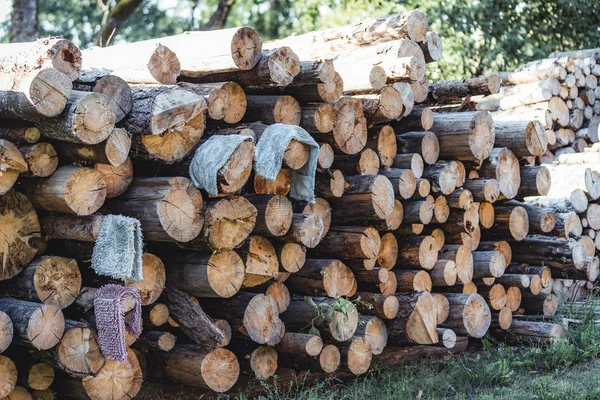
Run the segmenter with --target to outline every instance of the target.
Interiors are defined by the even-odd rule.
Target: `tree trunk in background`
[[[200,27],[200,30],[211,30],[224,29],[229,15],[236,1],[237,0],[219,0],[219,3],[217,9],[211,16],[208,22],[204,24]]]
[[[14,0],[11,21],[11,26],[9,40],[11,43],[24,42],[32,42],[36,40],[39,35],[38,18],[38,0]]]
[[[106,47],[109,43],[110,40],[121,26],[135,11],[138,7],[142,4],[143,0],[120,0],[110,12],[106,21],[101,28],[101,29],[96,40],[96,44],[102,47]],[[19,2],[24,0],[15,0]]]

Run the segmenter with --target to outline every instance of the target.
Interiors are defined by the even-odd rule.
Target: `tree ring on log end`
[[[480,338],[485,335],[491,323],[491,314],[490,309],[481,295],[474,293],[475,294],[470,294],[464,306],[462,315],[463,321],[463,325],[466,330],[468,335],[475,338]]]
[[[487,159],[493,149],[495,140],[495,128],[493,119],[489,113],[485,111],[478,111],[475,115],[470,124],[469,146],[473,155],[476,159],[481,161]]]
[[[230,48],[234,64],[242,70],[250,70],[259,62],[262,50],[262,41],[259,34],[251,27],[244,26],[238,29],[232,38]]]
[[[157,203],[156,210],[161,225],[167,234],[175,240],[181,242],[188,242],[195,238],[199,235],[203,225],[204,217],[202,213],[203,209],[203,201],[201,193],[188,178],[180,177],[169,178],[169,189],[163,198]]]
[[[40,305],[31,315],[27,327],[27,335],[33,346],[41,350],[47,350],[59,343],[63,335],[65,326],[63,313],[57,307],[49,305]]]

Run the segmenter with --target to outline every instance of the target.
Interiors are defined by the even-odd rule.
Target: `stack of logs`
[[[524,336],[545,342],[565,335],[560,326],[522,315],[554,315],[560,298],[581,298],[597,278],[600,219],[600,168],[594,168],[599,112],[594,90],[600,67],[593,56],[562,55],[526,65],[516,72],[453,81],[427,82],[424,66],[442,58],[441,42],[421,11],[412,11],[265,43],[251,27],[199,32],[81,51],[65,39],[41,39],[33,43],[0,45],[0,336],[0,398],[58,398],[127,399],[135,397],[145,381],[160,385],[162,393],[204,390],[222,392],[243,390],[251,380],[278,377],[279,384],[304,371],[345,376],[362,374],[372,367],[465,350],[468,340],[490,334],[509,340]],[[99,348],[93,307],[96,290],[105,283],[120,283],[138,290],[143,304],[143,332],[139,338],[127,335],[128,362],[108,361]],[[143,282],[121,282],[93,273],[90,260],[104,215],[121,214],[139,219],[144,235]],[[320,144],[314,204],[289,198],[291,173],[309,162],[309,146],[291,140],[275,182],[266,180],[254,172],[255,144],[268,126],[278,123],[302,126]],[[196,149],[214,135],[248,135],[255,140],[241,143],[217,174],[218,195],[210,195],[194,186],[187,172]],[[127,314],[135,307],[132,298],[122,300]]]

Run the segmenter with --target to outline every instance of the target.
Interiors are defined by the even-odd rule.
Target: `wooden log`
[[[490,114],[486,112],[463,112],[459,113],[434,113],[432,130],[435,134],[439,142],[440,151],[439,156],[443,159],[476,160],[484,160],[489,157],[494,145],[495,135],[494,122]]]
[[[423,159],[420,155],[416,153],[412,154],[400,154],[394,155],[392,163],[389,167],[401,169],[407,169],[411,170],[417,179],[421,178],[423,174],[424,168],[424,163]]]
[[[434,293],[433,296],[436,309],[436,318],[437,324],[441,324],[445,322],[449,315],[450,306],[448,301],[445,295],[441,293]]]
[[[243,280],[242,287],[249,288],[261,285],[270,279],[276,277],[279,272],[279,264],[277,255],[274,247],[269,240],[263,237],[254,235],[248,238],[237,250],[245,265],[245,273]]]
[[[495,215],[495,220],[494,233],[498,233],[503,232],[511,235],[514,240],[519,241],[525,239],[529,232],[529,219],[527,210],[523,207],[519,206],[503,206],[503,207],[494,207]]]
[[[124,163],[127,159],[131,146],[131,139],[127,131],[121,128],[116,128],[104,142],[94,145],[59,142],[54,143],[56,150],[53,157],[56,157],[56,152],[63,159],[74,161],[80,161],[107,164],[117,167]]]
[[[139,293],[142,305],[148,305],[153,303],[158,300],[164,289],[166,280],[165,267],[161,259],[153,254],[145,252],[142,256],[142,273],[144,278],[142,282],[128,281],[124,281],[125,285],[134,289]]]
[[[247,105],[247,100],[244,91],[240,85],[235,82],[218,82],[212,83],[194,84],[187,82],[182,82],[179,86],[203,97],[207,104],[207,111],[208,117],[214,120],[222,120],[227,123],[236,123],[240,121],[245,113]]]
[[[394,205],[394,189],[389,179],[382,175],[360,175],[344,177],[347,184],[344,194],[340,199],[329,199],[332,209],[332,221],[338,224],[343,224],[354,223],[367,220],[382,220],[388,217],[392,213]],[[350,204],[353,208],[351,213],[349,208]]]
[[[330,228],[331,222],[331,208],[329,202],[322,198],[316,197],[314,203],[307,203],[300,211],[304,214],[313,214],[319,216],[323,222],[323,230],[322,237],[326,235]]]
[[[319,196],[330,200],[334,198],[339,198],[344,194],[345,186],[346,186],[344,174],[338,170],[328,170],[323,173],[316,175],[315,184],[315,194]]]
[[[9,358],[5,356],[0,355],[0,370],[3,374],[0,374],[0,395],[4,396],[8,396],[12,392],[15,387],[17,382],[18,372],[16,367],[13,361]]]
[[[321,352],[323,348],[323,341],[319,336],[310,334],[286,332],[281,341],[274,348],[279,353],[300,354],[298,355],[306,354],[313,357],[318,356]]]
[[[491,312],[484,299],[479,294],[462,294],[448,293],[446,296],[450,305],[450,314],[448,319],[445,323],[445,326],[448,326],[456,332],[460,334],[466,334],[472,337],[479,338],[483,337],[489,328],[491,321]]]
[[[28,165],[17,147],[9,141],[0,138],[0,165],[2,168],[2,175],[0,175],[0,194],[4,194],[10,190],[14,185],[18,178],[20,173],[28,171]]]
[[[335,305],[336,300],[325,298],[313,297],[312,299],[314,306],[303,299],[293,299],[288,308],[281,316],[287,330],[294,331],[300,331],[312,325],[321,330],[321,333],[330,335],[335,341],[348,341],[354,334],[358,325],[358,314],[356,308],[352,303],[345,301],[345,308],[341,309]],[[331,319],[326,319],[317,312],[317,306],[323,312],[328,312],[332,315]]]
[[[7,72],[14,68],[23,71],[33,71],[50,67],[54,68],[66,75],[72,80],[77,79],[81,66],[81,53],[77,46],[67,39],[57,38],[43,38],[33,42],[4,44],[1,48],[0,53],[0,58],[2,61],[2,72]]]
[[[374,94],[361,94],[352,96],[362,101],[365,116],[370,126],[379,123],[384,123],[398,118],[402,116],[404,109],[401,92],[392,85],[388,85]]]
[[[494,124],[496,133],[494,146],[499,147],[505,147],[511,150],[517,157],[526,156],[540,156],[546,152],[548,148],[548,140],[546,131],[541,123],[537,120],[507,121],[500,118],[494,118]]]
[[[533,314],[546,315],[551,316],[555,314],[558,308],[558,299],[556,295],[542,292],[537,295],[534,295],[525,291],[522,294],[522,300],[520,306],[529,314]]]
[[[566,337],[566,331],[560,324],[538,321],[513,320],[509,331],[507,332],[493,331],[494,336],[498,336],[509,343],[513,343],[527,341],[538,344],[544,344],[556,342]]]
[[[416,267],[431,270],[436,264],[438,257],[438,244],[434,238],[430,236],[418,236],[406,237],[398,236],[398,254],[396,267],[401,268],[407,268]]]
[[[347,63],[343,61],[334,63],[336,73],[339,75],[343,84],[343,92],[348,93],[356,93],[377,91],[383,88],[387,81],[388,77],[384,68],[380,65],[361,64],[359,65]]]
[[[286,83],[290,81],[290,75],[293,79],[295,65],[289,65],[288,67],[288,76],[283,79],[279,79],[280,83],[271,79],[270,85],[277,84],[279,86],[268,86],[270,83],[265,82],[260,86],[245,86],[249,94],[265,95],[270,94],[283,94],[291,96],[301,103],[307,103],[320,102],[333,103],[342,95],[345,86],[344,81],[344,76],[336,71],[332,80],[326,83],[320,82],[309,83],[299,86],[286,86]],[[257,81],[250,84],[257,85]],[[291,64],[293,61],[287,61]]]
[[[217,318],[224,319],[229,322],[234,333],[240,332],[250,337],[255,343],[274,345],[279,343],[284,333],[284,327],[283,323],[278,316],[279,314],[275,300],[269,295],[241,292],[229,299],[203,299],[202,305],[213,318]]]
[[[492,178],[497,180],[500,188],[500,191],[506,198],[511,199],[517,196],[521,183],[520,168],[518,160],[513,152],[506,148],[496,148],[490,153],[489,160],[484,161],[479,171],[480,177],[487,178]]]
[[[7,280],[17,275],[33,258],[37,251],[36,245],[40,238],[40,227],[37,215],[35,210],[27,197],[11,189],[9,192],[0,197],[0,224],[3,228],[4,235],[0,238],[0,247],[2,249],[2,261],[0,271],[0,280]]]
[[[333,135],[329,134],[312,134],[318,141],[328,143],[341,152],[347,154],[355,154],[361,151],[365,147],[367,140],[367,123],[364,112],[362,103],[359,99],[348,96],[343,96],[334,104],[335,112],[335,117],[333,127]]]
[[[52,256],[43,256],[34,260],[28,265],[23,270],[16,278],[10,281],[10,286],[6,287],[5,294],[24,300],[54,306],[60,309],[64,309],[74,302],[78,295],[81,285],[81,275],[77,263],[74,259]]]
[[[116,199],[111,200],[105,205],[113,212],[134,217],[140,220],[146,241],[170,241],[189,242],[199,235],[203,226],[204,219],[202,213],[204,205],[200,191],[196,188],[188,178],[180,177],[169,178],[165,177],[155,178],[136,178],[127,191]]]
[[[404,293],[396,295],[400,303],[400,310],[396,319],[385,322],[388,329],[388,343],[395,345],[400,344],[430,344],[437,343],[439,339],[436,329],[436,308],[434,299],[431,294],[426,292],[422,293]]]
[[[251,195],[246,197],[252,204],[256,208],[258,213],[255,227],[253,232],[260,235],[267,236],[282,236],[288,232],[292,223],[292,217],[293,213],[292,204],[285,196],[277,195]]]
[[[513,201],[508,204],[517,205],[526,210],[531,233],[548,234],[555,229],[557,218],[555,214],[551,209],[542,207],[537,207],[523,203]],[[566,231],[567,229],[563,227],[562,231]],[[569,232],[565,236],[569,237]]]
[[[48,211],[61,212],[80,215],[88,215],[94,213],[103,205],[106,194],[106,186],[101,174],[90,168],[63,166],[56,171],[51,177],[32,181],[23,182],[21,189],[28,197],[34,205]]]
[[[176,336],[172,334],[167,332],[151,331],[144,331],[136,341],[134,345],[139,349],[155,349],[167,352],[173,349],[175,345],[177,340]]]
[[[302,104],[300,126],[310,133],[330,133],[333,129],[335,119],[336,118],[334,106],[330,104],[316,103]]]
[[[42,177],[47,177],[53,174],[56,170],[58,166],[58,157],[55,148],[51,143],[42,142],[33,144],[19,146],[19,149],[27,165],[27,171],[21,175],[23,176]],[[12,172],[8,171],[8,175]]]
[[[143,307],[142,311],[143,313],[143,318],[144,328],[149,327],[153,329],[161,326],[168,322],[167,321],[169,317],[169,309],[165,304],[161,303],[154,303],[146,307]]]
[[[25,144],[33,144],[40,140],[41,134],[38,128],[37,128],[30,123],[14,120],[4,121],[3,126],[0,130],[0,138],[9,141],[14,144],[18,145]]]
[[[170,284],[165,287],[163,299],[169,308],[171,317],[177,322],[180,328],[191,340],[204,348],[209,350],[218,347],[224,338],[224,334],[215,326],[210,317],[206,315],[202,308],[195,302],[193,298]]]
[[[354,375],[358,375],[363,374],[368,371],[372,357],[372,346],[365,338],[360,337],[352,339],[349,344],[340,346],[341,362],[340,371],[344,372],[348,372]]]
[[[456,188],[457,179],[459,175],[459,164],[453,160],[448,163],[442,162],[426,167],[423,173],[423,177],[430,180],[434,192],[440,192],[444,195],[450,195]]]
[[[209,254],[194,252],[176,253],[169,258],[168,280],[180,289],[196,297],[230,297],[236,294],[240,289],[244,280],[244,263],[236,252],[230,250],[221,253]]]
[[[355,283],[355,277],[351,270],[339,260],[325,259],[307,259],[303,268],[288,278],[286,282],[287,286],[295,293],[316,296],[324,296],[334,298],[341,296],[347,296]]]
[[[540,195],[543,196],[549,195],[552,184],[552,174],[545,164],[541,166],[533,166],[521,168],[521,183],[516,197],[521,198]],[[556,175],[554,179],[556,180]]]
[[[506,273],[502,276],[497,278],[496,281],[501,284],[508,287],[515,286],[520,289],[528,289],[530,286],[531,280],[529,275],[525,274],[508,274]]]
[[[55,374],[53,369],[50,365],[43,363],[36,363],[29,360],[22,362],[25,360],[19,360],[21,361],[18,366],[20,383],[24,386],[21,388],[26,388],[30,390],[44,390],[49,388],[53,382]],[[25,393],[29,394],[26,389]]]
[[[306,246],[308,248],[313,248],[318,245],[323,235],[323,231],[324,227],[323,222],[319,216],[315,214],[299,214],[297,213],[292,215],[292,222],[289,230],[286,235],[280,237],[281,240]]]
[[[430,292],[432,288],[432,281],[427,272],[422,270],[419,271],[415,270],[397,270],[392,272],[396,279],[396,290],[403,292]]]
[[[268,42],[264,44],[264,48],[272,48],[283,45],[288,45],[295,49],[302,60],[319,59],[326,55],[376,43],[381,43],[401,39],[411,39],[420,42],[424,40],[427,29],[427,18],[419,9],[391,15],[384,18],[375,18],[351,25],[319,31],[310,32],[306,34],[289,37],[285,39]]]
[[[472,195],[473,201],[478,202],[482,202],[493,203],[499,198],[500,194],[499,182],[495,179],[467,179],[463,185],[463,189],[468,190]]]
[[[13,325],[11,320],[9,316],[4,312],[0,312],[0,353],[4,352],[8,348],[12,342],[13,338]]]
[[[380,163],[378,154],[374,150],[367,148],[360,153],[355,155],[340,155],[336,156],[332,166],[333,169],[339,170],[346,175],[373,175],[379,173]]]
[[[130,86],[121,78],[117,76],[91,73],[84,73],[79,76],[79,80],[74,83],[74,89],[82,91],[91,91],[102,94],[111,100],[115,113],[115,123],[120,121],[132,110],[132,94]]]
[[[279,353],[278,361],[280,366],[285,366],[293,368],[296,370],[301,370],[322,371],[329,374],[334,372],[339,368],[341,361],[341,354],[339,348],[332,344],[324,346],[322,351],[316,358],[308,355]]]
[[[422,156],[423,160],[429,165],[433,164],[438,160],[440,149],[438,138],[434,133],[427,131],[421,132],[407,132],[396,136],[397,140],[398,153],[408,154],[412,153],[416,153]]]
[[[474,269],[473,264],[474,262],[472,252],[469,247],[462,245],[445,245],[443,249],[440,251],[439,258],[454,261],[457,269],[457,277],[462,284],[467,284],[471,282],[473,278]]]
[[[389,168],[380,171],[382,175],[388,178],[393,187],[395,196],[404,199],[409,199],[414,195],[417,183],[415,175],[411,169]]]
[[[381,243],[379,234],[375,228],[347,227],[338,226],[332,227],[328,233],[316,248],[309,251],[310,256],[321,256],[330,258],[353,259],[363,260],[366,259],[376,259],[378,255]]]
[[[500,311],[506,306],[507,298],[507,294],[506,290],[503,285],[498,283],[488,287],[477,287],[477,293],[481,295],[485,299],[492,310]]]
[[[320,146],[318,160],[318,165],[317,163],[318,170],[326,170],[330,168],[333,163],[335,157],[333,147],[327,143],[321,143]]]
[[[41,70],[25,71],[11,71],[0,76],[0,117],[5,118],[21,118],[36,123],[46,118],[57,117],[65,108],[72,90],[71,78],[53,68],[46,68]]]
[[[452,286],[456,283],[457,277],[457,270],[455,262],[450,260],[437,260],[433,268],[429,272],[433,287],[434,286]]]
[[[485,95],[499,93],[502,82],[500,77],[496,74],[489,75],[457,80],[443,80],[436,82],[430,83],[429,90],[429,95],[433,102],[440,103],[445,103],[461,101],[461,99],[471,95]]]
[[[358,303],[357,308],[361,315],[374,315],[380,318],[388,320],[395,319],[398,314],[400,306],[398,298],[394,295],[364,292],[357,292],[353,297],[353,299],[360,299],[363,303]]]
[[[17,335],[23,342],[33,347],[41,350],[45,350],[54,346],[59,342],[64,330],[64,317],[61,311],[57,308],[53,306],[30,302],[9,298],[0,298],[0,310],[8,315],[12,321]]]
[[[120,195],[126,191],[133,180],[133,166],[130,158],[127,158],[120,166],[116,167],[111,165],[98,163],[94,164],[94,170],[98,172],[102,175],[106,185],[106,198],[113,198]]]
[[[476,251],[472,252],[473,258],[473,278],[477,279],[489,277],[498,277],[502,276],[506,267],[506,260],[502,253],[498,251]]]

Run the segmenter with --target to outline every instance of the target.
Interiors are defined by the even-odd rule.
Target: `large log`
[[[183,82],[180,86],[199,95],[203,96],[207,104],[207,111],[208,117],[214,120],[222,120],[226,123],[236,123],[240,121],[246,112],[247,104],[246,94],[241,86],[235,82],[221,82],[198,84]]]
[[[511,199],[517,196],[518,191],[521,184],[520,168],[518,160],[513,152],[506,148],[495,148],[491,153],[488,160],[484,161],[478,172],[480,177],[485,178],[492,178],[497,180],[500,188],[500,191],[506,198]]]
[[[0,372],[2,372],[0,375],[0,395],[7,397],[14,388],[17,382],[18,375],[18,371],[13,361],[9,358],[5,356],[0,355]]]
[[[450,313],[445,325],[450,327],[456,332],[460,334],[465,334],[476,338],[480,338],[484,336],[489,328],[491,323],[491,313],[489,308],[484,299],[479,294],[462,294],[448,293],[446,296],[450,305]]]
[[[132,86],[133,104],[132,111],[120,123],[132,136],[132,156],[157,160],[169,164],[180,160],[192,150],[198,143],[204,132],[207,105],[203,97],[188,90],[166,86],[140,85]]]
[[[21,185],[20,189],[25,193],[35,206],[50,211],[81,215],[88,215],[94,213],[104,204],[106,193],[106,186],[101,174],[90,168],[63,166],[56,171],[51,177],[25,181]]]
[[[233,251],[228,251],[212,254],[193,252],[180,252],[168,256],[168,281],[182,290],[196,297],[232,297],[240,290],[244,277],[244,264],[241,258]]]
[[[395,345],[400,344],[433,344],[438,342],[438,335],[436,329],[437,322],[435,302],[432,295],[424,291],[424,293],[408,293],[398,294],[397,297],[400,303],[400,309],[398,315],[395,319],[386,322],[388,330],[388,342]]]
[[[4,297],[6,298],[0,298],[0,310],[8,315],[12,321],[16,334],[21,341],[35,348],[42,350],[46,350],[55,346],[60,340],[64,331],[64,317],[61,311],[57,307]]]
[[[2,262],[0,265],[0,280],[6,280],[11,278],[18,274],[33,258],[37,253],[36,243],[40,238],[40,226],[36,212],[33,206],[29,201],[26,196],[11,189],[9,192],[0,197],[0,225],[3,233],[0,237],[0,250],[2,257]]]
[[[464,98],[471,95],[485,95],[499,93],[502,82],[500,77],[496,74],[463,79],[446,81],[444,80],[431,83],[429,87],[429,95],[433,102],[440,103],[460,102]]]
[[[258,63],[261,54],[262,42],[258,33],[248,26],[214,31],[194,31],[172,36],[106,47],[94,47],[83,52],[83,71],[107,70],[129,82],[140,83],[151,83],[174,84],[179,76],[193,77],[222,72],[251,69]],[[193,55],[189,52],[190,48],[196,49]],[[196,55],[202,53],[202,58]]]
[[[329,232],[323,239],[319,246],[309,251],[309,255],[321,256],[327,258],[351,259],[366,260],[371,259],[376,260],[379,252],[381,241],[378,231],[376,229],[368,227],[331,227]]]
[[[134,217],[140,220],[146,241],[170,241],[189,242],[199,235],[203,226],[204,218],[202,212],[204,206],[201,193],[192,183],[189,179],[182,177],[164,178],[136,178],[126,192],[117,198],[107,202],[106,207],[113,212]]]
[[[106,198],[113,198],[120,195],[126,191],[133,180],[133,166],[130,158],[127,158],[121,165],[117,167],[107,164],[98,163],[94,164],[94,169],[102,175],[106,185]]]
[[[72,80],[77,79],[81,66],[81,53],[77,46],[67,39],[57,38],[44,38],[31,42],[3,44],[0,48],[1,71],[6,72],[16,69],[26,71],[32,71],[52,67],[66,75]]]
[[[282,320],[280,320],[277,304],[273,298],[269,295],[241,292],[229,299],[211,299],[207,298],[203,299],[202,307],[213,317],[224,319],[230,323],[232,330],[235,334],[242,333],[248,336],[256,343],[274,345],[280,342],[286,328]]]
[[[3,73],[0,77],[0,117],[5,118],[19,118],[34,122],[49,117],[57,117],[64,109],[72,90],[72,83],[70,78],[53,68],[47,68],[42,70],[28,71],[12,71],[8,73]]]
[[[148,305],[156,302],[164,290],[166,278],[165,267],[161,259],[153,254],[146,252],[142,254],[142,274],[144,278],[142,282],[130,281],[124,281],[125,285],[134,289],[139,293],[142,305]]]
[[[583,269],[585,265],[587,257],[584,245],[580,242],[560,240],[545,237],[547,238],[528,238],[521,241],[511,243],[511,247],[513,255],[513,259],[532,265],[539,265],[542,259],[545,265],[559,269],[568,269],[570,268]]]
[[[494,146],[499,147],[505,147],[511,150],[517,157],[528,156],[540,156],[546,152],[548,148],[548,139],[546,131],[541,123],[536,120],[507,121],[499,117],[495,117],[494,124],[496,133]]]
[[[367,129],[367,123],[363,107],[363,103],[358,99],[350,96],[343,96],[334,104],[335,112],[335,117],[333,125],[333,135],[329,134],[313,134],[317,141],[328,143],[341,152],[347,154],[355,154],[360,152],[366,145],[368,136]]]
[[[478,160],[482,161],[488,158],[494,146],[495,136],[495,131],[494,122],[490,114],[486,112],[462,112],[458,113],[434,113],[432,130],[438,138],[440,151],[440,157],[443,159]]]
[[[414,10],[379,18],[375,18],[351,25],[319,31],[311,32],[302,35],[292,36],[285,39],[268,42],[264,44],[264,48],[272,48],[287,44],[296,51],[300,58],[304,60],[319,59],[337,52],[352,50],[359,47],[401,39],[410,39],[419,42],[424,40],[428,25],[425,14],[418,10]]]
[[[74,302],[78,295],[81,285],[82,278],[77,263],[74,259],[52,256],[43,256],[34,260],[28,265],[23,270],[16,278],[10,281],[10,285],[4,293],[17,298],[34,302],[55,306],[60,309],[64,309]]]

